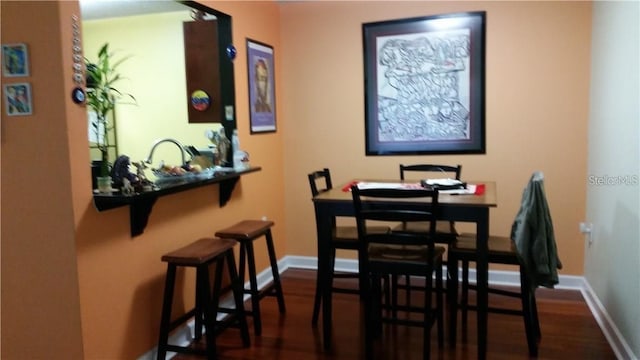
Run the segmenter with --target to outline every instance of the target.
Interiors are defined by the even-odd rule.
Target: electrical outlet
[[[261,219],[263,220],[261,221],[267,221],[267,219],[268,219],[266,215],[263,215]]]
[[[579,229],[582,234],[586,234],[587,235],[588,245],[591,246],[593,242],[593,225],[594,224],[590,223],[581,222],[579,225]]]
[[[586,234],[591,233],[593,225],[594,224],[590,223],[581,222],[579,225],[579,229],[581,233]]]

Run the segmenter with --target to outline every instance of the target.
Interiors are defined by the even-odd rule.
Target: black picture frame
[[[258,41],[246,38],[247,50],[248,83],[250,115],[250,134],[276,132],[276,110],[275,87],[275,74],[274,51],[272,46]]]
[[[485,137],[485,50],[486,12],[478,11],[365,23],[362,26],[364,54],[366,155],[484,154],[486,150]]]

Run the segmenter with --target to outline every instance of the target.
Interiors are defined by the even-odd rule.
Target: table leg
[[[330,212],[322,206],[316,203],[317,246],[318,260],[318,266],[317,275],[321,290],[322,319],[323,337],[323,346],[325,350],[331,350],[332,310],[332,304],[330,292],[331,285],[329,273],[330,261],[330,247],[332,223],[332,217]]]

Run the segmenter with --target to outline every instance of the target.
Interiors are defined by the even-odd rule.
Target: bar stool
[[[271,231],[274,222],[263,220],[244,220],[228,228],[216,232],[215,236],[222,238],[228,238],[236,240],[240,243],[240,253],[239,276],[244,282],[245,264],[248,266],[249,272],[250,289],[243,289],[243,292],[251,295],[251,310],[246,314],[253,316],[255,335],[261,335],[262,325],[261,321],[259,301],[266,296],[273,296],[277,297],[279,310],[281,314],[285,313],[285,305],[273,242]],[[273,278],[273,283],[259,291],[257,285],[257,281],[253,241],[263,236],[266,238],[266,242]]]
[[[251,346],[242,298],[242,281],[237,272],[234,258],[233,249],[237,242],[229,239],[207,238],[201,238],[191,244],[166,254],[161,257],[163,262],[167,262],[167,266],[157,358],[164,360],[167,351],[204,355],[209,359],[216,359],[215,336],[228,327],[239,327],[244,347]],[[195,308],[171,322],[171,314],[177,266],[196,268],[196,283]],[[206,332],[206,350],[168,344],[168,336],[171,331],[191,318],[195,317],[195,343],[201,339],[203,324]],[[224,308],[219,306],[220,296],[223,290],[222,281],[225,260],[226,262],[235,304],[235,308]],[[209,266],[216,263],[213,291],[212,293],[209,278]],[[224,313],[229,315],[220,320],[216,320],[218,313]]]

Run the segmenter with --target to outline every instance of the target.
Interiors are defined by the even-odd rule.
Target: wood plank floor
[[[315,271],[290,269],[282,274],[287,312],[284,316],[279,315],[276,299],[271,297],[264,298],[261,302],[263,321],[263,331],[260,337],[254,337],[251,318],[249,322],[252,343],[250,348],[242,348],[238,329],[228,329],[217,339],[219,359],[362,359],[362,343],[360,307],[356,296],[344,294],[334,294],[333,309],[333,348],[329,353],[322,350],[321,323],[314,329],[311,322],[315,280]],[[579,291],[539,289],[536,294],[542,334],[539,350],[539,359],[616,359],[614,354]],[[529,359],[522,318],[508,315],[489,314],[488,359]],[[376,352],[378,359],[422,359],[422,329],[390,326],[384,329],[383,339],[379,344]],[[450,349],[447,343],[443,349],[437,348],[435,326],[432,332],[432,359],[476,359],[475,313],[471,312],[469,318],[469,330],[465,340],[459,325],[458,345]],[[203,359],[199,356],[178,354],[174,359],[179,360]],[[492,296],[490,304],[503,305],[512,300],[501,300]],[[198,348],[204,344],[193,344]]]

